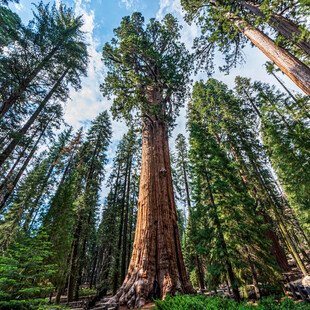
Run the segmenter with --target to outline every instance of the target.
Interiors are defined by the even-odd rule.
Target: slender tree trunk
[[[134,222],[135,222],[134,220],[133,207],[131,207],[130,221],[129,226],[129,232],[128,236],[129,234],[128,246],[127,257],[127,261],[126,268],[128,269],[129,264],[131,255],[132,238],[133,227],[132,227]]]
[[[285,37],[294,43],[307,54],[310,55],[310,41],[298,40],[301,35],[301,31],[297,25],[290,20],[280,15],[276,14],[272,14],[269,20],[268,19],[268,24],[284,37]],[[247,9],[255,15],[259,17],[265,18],[266,16],[261,10],[260,4],[256,4],[249,2],[241,1],[242,6]]]
[[[30,127],[35,121],[47,103],[48,102],[59,87],[61,83],[68,71],[68,69],[65,70],[65,71],[58,80],[53,87],[45,97],[41,103],[33,114],[30,118],[20,130],[16,136],[0,155],[0,168],[14,150],[15,148],[23,137],[27,132]]]
[[[128,162],[127,161],[126,167],[124,184],[123,193],[123,200],[121,208],[120,221],[119,225],[118,240],[117,251],[116,255],[114,271],[113,276],[113,296],[117,292],[119,276],[120,258],[122,242],[122,238],[126,238],[123,235],[124,218],[125,204],[126,189],[127,181],[128,166]]]
[[[23,230],[26,231],[28,230],[30,222],[31,222],[33,214],[37,208],[37,206],[45,190],[49,179],[55,167],[53,163],[52,163],[50,168],[43,182],[40,187],[39,192],[31,208],[23,225]]]
[[[83,267],[84,269],[85,256],[86,250],[87,236],[85,231],[84,229],[84,233],[82,237],[83,239],[83,245],[81,253],[78,260],[77,276],[75,288],[74,300],[77,301],[78,301],[79,297],[79,289],[82,283]],[[90,218],[90,214],[88,220],[88,225],[86,226],[89,226],[91,217]]]
[[[256,270],[252,260],[251,255],[247,246],[245,246],[245,249],[247,257],[248,263],[249,265],[252,278],[252,282],[253,284],[256,297],[257,301],[258,300],[261,298],[261,294],[258,283]]]
[[[247,151],[250,163],[255,173],[255,176],[261,185],[266,195],[266,197],[270,205],[270,207],[273,212],[278,225],[280,231],[284,239],[288,249],[292,255],[296,263],[299,267],[303,274],[307,275],[307,270],[300,257],[298,253],[297,249],[293,243],[289,232],[286,227],[283,220],[281,212],[282,208],[281,204],[271,195],[267,186],[265,183],[265,180],[261,173],[259,168],[254,161],[250,153]],[[239,135],[244,145],[247,145],[247,142],[243,140],[241,133],[239,131]]]
[[[310,68],[300,61],[286,50],[276,45],[269,37],[259,30],[254,28],[248,23],[238,16],[231,13],[226,13],[227,18],[230,19],[239,30],[241,32],[257,47],[273,62],[279,67],[281,71],[285,74],[301,89],[308,95],[310,95]]]
[[[96,302],[103,298],[103,297],[107,295],[108,285],[107,281],[108,279],[111,266],[111,258],[112,250],[110,246],[105,256],[104,257],[101,268],[100,269],[100,282],[101,282],[100,286],[100,290],[98,294],[88,302],[88,306],[87,304],[88,309],[95,306]]]
[[[85,259],[86,244],[88,239],[88,230],[83,227],[83,223],[85,225],[86,220],[86,227],[89,227],[90,225],[92,210],[87,204],[78,212],[78,221],[74,236],[72,257],[71,259],[69,280],[68,283],[68,293],[67,298],[68,302],[72,300],[74,291],[75,293],[75,300],[78,300],[79,296],[79,288],[81,284],[83,267],[83,263]],[[94,174],[95,170],[94,165],[95,159],[98,154],[99,144],[99,138],[97,138],[96,144],[95,148],[93,152],[86,179],[86,183],[84,193],[87,195],[90,191],[91,193],[92,181],[97,178]]]
[[[59,47],[55,46],[51,51],[38,65],[29,75],[29,76],[22,80],[20,84],[17,88],[6,101],[5,100],[0,108],[0,113],[3,117],[16,102],[27,89],[32,81],[45,66],[54,55],[57,51]]]
[[[61,296],[62,290],[62,288],[60,287],[58,289],[57,287],[56,293],[55,302],[58,306],[60,303]]]
[[[188,182],[186,167],[184,157],[183,160],[182,165],[184,181],[185,185],[186,193],[187,204],[189,215],[189,221],[191,221],[191,204],[189,187]],[[198,278],[199,284],[201,289],[203,289],[205,288],[204,281],[204,273],[202,265],[201,260],[198,254],[194,254],[194,261],[195,261]]]
[[[89,288],[92,289],[93,285],[95,281],[94,282],[95,277],[96,269],[98,258],[98,249],[96,249],[95,254],[93,260],[92,268],[91,270],[90,281]]]
[[[198,254],[196,254],[194,260],[195,258],[195,261],[197,269],[198,278],[199,284],[201,289],[205,289],[204,276],[204,272],[202,264],[201,259]]]
[[[293,94],[285,85],[281,80],[282,79],[278,78],[276,74],[273,71],[269,73],[273,74],[272,75],[278,82],[288,94],[296,103],[297,101],[297,99]]]
[[[77,272],[79,256],[80,240],[82,228],[82,221],[81,217],[78,221],[75,231],[73,240],[72,251],[70,266],[70,271],[68,279],[67,298],[67,302],[71,302],[73,300],[73,296],[75,289],[77,277]]]
[[[280,205],[272,198],[270,194],[263,178],[259,170],[256,166],[252,159],[251,161],[250,159],[251,164],[255,171],[257,175],[258,179],[265,191],[267,197],[269,201],[271,207],[273,211],[278,224],[278,226],[286,243],[288,249],[292,255],[296,263],[297,264],[304,275],[307,275],[307,270],[298,253],[298,251],[293,242],[289,232],[287,229],[285,224],[279,211],[280,209],[281,211],[281,205]]]
[[[121,282],[123,282],[125,278],[126,271],[126,267],[127,245],[128,236],[127,235],[128,221],[129,205],[130,191],[131,171],[131,161],[132,161],[131,157],[129,158],[128,159],[129,163],[127,163],[128,167],[128,178],[127,183],[126,202],[125,213],[124,224],[123,241],[123,245],[122,249],[123,249],[122,255],[121,272]]]
[[[183,162],[182,164],[184,180],[186,192],[187,205],[189,214],[189,218],[191,214],[191,206],[190,195],[188,181],[187,177],[187,173],[184,159],[183,158]]]
[[[167,126],[163,121],[146,119],[143,125],[141,172],[137,222],[132,257],[125,280],[113,300],[125,304],[130,308],[141,307],[154,296],[159,296],[163,298],[168,294],[174,294],[175,292],[188,293],[194,292],[186,272],[181,251],[177,222],[176,208],[174,199],[169,152]]]
[[[218,231],[220,241],[221,239],[222,249],[223,250],[225,257],[225,264],[227,269],[228,277],[232,286],[233,296],[234,294],[234,299],[239,303],[241,299],[235,275],[233,271],[232,265],[230,260],[228,251],[224,236],[222,232],[221,224],[219,219],[218,216],[217,206],[216,206],[210,182],[209,175],[207,170],[205,170],[205,174],[209,193],[211,204],[214,210],[214,214],[215,218],[214,222],[217,229]]]
[[[286,272],[291,271],[285,252],[279,242],[279,239],[276,234],[272,229],[272,227],[269,219],[266,213],[265,215],[264,213],[263,217],[265,224],[268,224],[268,229],[266,235],[267,238],[272,241],[270,251],[275,258],[278,265]]]
[[[271,224],[267,215],[264,211],[263,214],[264,222],[269,224],[268,227],[265,237],[270,240],[272,244],[270,249],[271,253],[275,258],[278,265],[285,271],[290,271],[290,267],[289,267],[286,255],[281,245],[280,244],[279,239],[275,233],[272,229]],[[233,146],[232,148],[232,152],[236,162],[240,164],[241,164],[241,166],[245,167],[245,165],[244,161],[241,157],[240,155],[240,151],[236,151]],[[245,186],[248,187],[249,182],[246,177],[243,171],[239,170],[242,179]],[[254,199],[258,199],[257,191],[255,187],[254,187],[251,195]]]
[[[293,94],[285,85],[279,77],[272,71],[273,72],[270,72],[272,75],[278,82],[288,94],[300,108],[304,110],[308,118],[310,118],[309,109],[305,104],[301,104],[301,101],[296,98]]]
[[[27,167],[34,154],[37,149],[37,146],[45,132],[46,128],[47,128],[49,123],[47,123],[45,127],[42,131],[35,144],[29,154],[23,165],[20,169],[18,173],[11,184],[10,183],[10,187],[6,194],[4,195],[0,203],[0,210],[4,207],[6,202],[14,190],[20,179]]]
[[[14,173],[15,169],[21,160],[24,156],[26,152],[26,151],[31,143],[33,139],[37,133],[38,130],[34,130],[34,131],[29,141],[26,146],[25,145],[22,151],[19,155],[15,162],[10,169],[6,176],[2,182],[0,186],[0,192],[8,182],[8,181],[12,175]]]

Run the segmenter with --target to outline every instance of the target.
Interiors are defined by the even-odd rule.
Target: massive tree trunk
[[[285,74],[301,89],[308,95],[310,95],[310,68],[300,61],[286,50],[276,45],[272,39],[259,30],[254,28],[248,23],[238,16],[231,13],[226,13],[227,18],[230,19],[239,30],[241,32],[257,47],[273,62],[278,66],[281,71]]]
[[[277,14],[273,14],[268,21],[268,24],[273,28],[280,34],[288,39],[294,43],[307,54],[310,55],[310,41],[300,40],[297,39],[301,36],[301,31],[297,25],[290,20],[282,16]],[[265,18],[266,17],[265,13],[261,11],[261,8],[259,4],[251,3],[252,2],[241,1],[242,6],[247,9],[255,15],[259,17]]]
[[[193,289],[186,272],[181,251],[172,181],[168,141],[168,129],[165,121],[154,119],[144,119],[140,185],[137,221],[133,251],[126,278],[113,300],[125,304],[130,308],[139,308],[154,297],[161,297],[178,292],[185,293],[194,293]]]

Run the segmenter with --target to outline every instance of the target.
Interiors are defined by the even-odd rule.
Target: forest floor
[[[289,280],[292,284],[296,284],[301,285],[302,275],[295,264],[294,264],[293,260],[289,260],[289,263],[291,267],[291,271],[284,274],[282,275],[286,275]],[[79,301],[73,302],[72,301],[69,305],[70,309],[82,309],[83,305],[85,305],[86,300],[94,296],[95,295],[90,295],[88,296],[80,296]],[[221,294],[225,297],[231,297],[226,287],[222,287],[224,288],[218,288],[220,289],[216,292]],[[210,292],[211,291],[202,290],[204,291],[198,291],[201,295],[208,296],[213,296],[217,294],[214,291]],[[140,308],[146,310],[150,310],[155,307],[155,303],[151,302],[146,305],[142,308]],[[62,296],[61,301],[62,305],[66,304],[66,296]],[[304,262],[306,266],[310,271],[310,265],[305,259]],[[127,310],[129,309],[125,306],[120,306],[119,310]],[[291,295],[289,290],[287,287],[286,291],[286,295],[289,296]],[[255,301],[251,301],[252,306],[253,305],[257,305]],[[112,296],[110,295],[109,295],[105,297],[108,299]],[[310,250],[309,253],[306,253],[310,255]],[[54,297],[52,300],[53,301]]]
[[[137,309],[139,308],[137,308],[133,310],[139,310],[139,309],[144,310],[149,310],[153,308],[154,306],[155,308],[155,303],[153,302],[151,303],[149,303],[144,306],[141,308]],[[122,306],[118,309],[121,310],[127,310],[130,309],[126,306]]]

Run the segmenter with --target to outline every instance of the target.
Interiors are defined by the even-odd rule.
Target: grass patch
[[[165,300],[155,300],[156,310],[219,310],[217,309],[226,310],[279,310],[277,309],[286,310],[303,310],[310,309],[310,305],[302,302],[295,302],[289,298],[285,298],[278,300],[272,297],[265,298],[259,301],[258,305],[251,304],[245,301],[238,304],[234,300],[223,298],[219,296],[213,297],[209,297],[202,295],[178,295],[173,297],[167,296]]]

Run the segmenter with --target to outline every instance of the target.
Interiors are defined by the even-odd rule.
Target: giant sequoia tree
[[[178,113],[178,109],[184,101],[189,77],[191,58],[183,45],[179,41],[179,27],[176,20],[170,15],[165,16],[162,22],[151,19],[148,25],[144,25],[144,19],[140,13],[135,13],[130,17],[124,17],[120,25],[115,31],[115,37],[110,44],[105,45],[103,51],[103,58],[109,70],[105,82],[101,85],[104,95],[114,95],[113,109],[114,117],[124,117],[127,121],[139,116],[142,120],[142,149],[141,172],[137,222],[133,251],[126,278],[114,299],[122,304],[127,304],[130,308],[143,306],[152,297],[164,297],[175,292],[192,293],[193,289],[187,276],[183,261],[178,231],[176,210],[173,191],[169,153],[168,136],[168,130]]]

